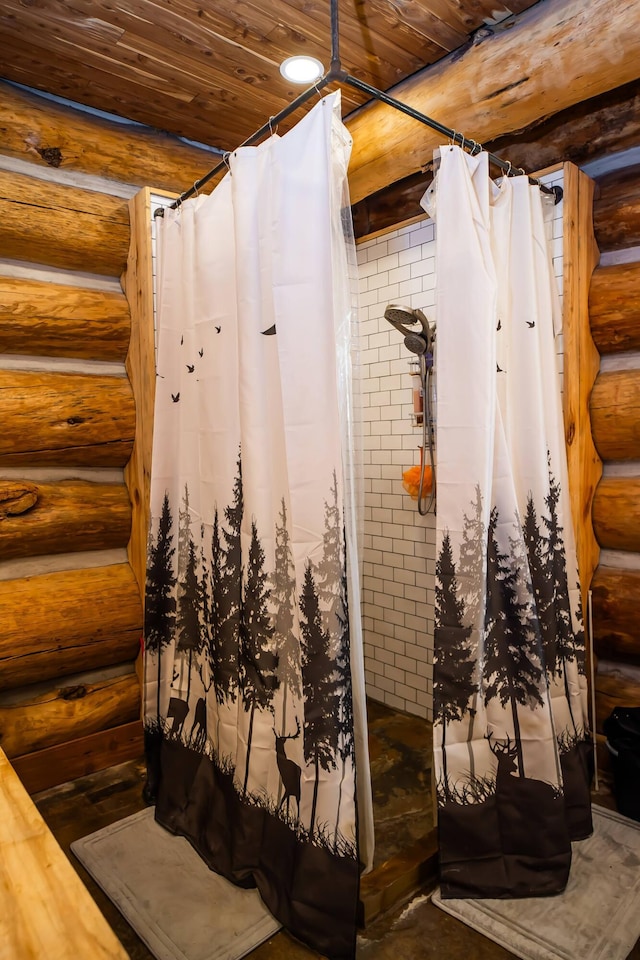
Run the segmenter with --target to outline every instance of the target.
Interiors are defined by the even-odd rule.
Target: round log
[[[636,666],[600,661],[595,681],[596,717],[596,729],[598,733],[603,733],[603,723],[616,706],[640,707],[640,668]]]
[[[9,758],[29,753],[62,743],[121,724],[136,720],[140,713],[140,688],[135,674],[131,673],[114,679],[104,680],[85,685],[61,686],[35,697],[26,696],[18,703],[0,705],[0,745]]]
[[[130,315],[127,301],[122,293],[93,290],[68,285],[31,280],[0,277],[0,353],[124,362],[130,335]]]
[[[170,135],[144,127],[126,125],[64,106],[3,82],[0,86],[0,128],[3,132],[3,152],[45,167],[49,165],[67,171],[76,170],[117,181],[143,186],[150,184],[166,190],[179,192],[205,174],[215,164],[216,156],[209,151],[191,146]]]
[[[593,501],[592,512],[594,531],[600,547],[615,550],[640,551],[640,477],[608,477],[602,479],[598,485]]]
[[[640,621],[640,570],[619,569],[612,567],[599,566],[596,570],[591,584],[593,612],[594,646],[598,656],[607,660],[617,660],[640,665],[640,632],[638,628]]]
[[[0,370],[0,403],[3,413],[3,429],[0,438],[0,466],[36,465],[123,466],[130,457],[135,431],[135,407],[130,384],[125,377],[85,375],[81,374]]]
[[[640,349],[640,262],[635,263],[619,264],[597,268],[592,277],[589,298],[589,313],[592,337],[600,353],[605,354]]]
[[[50,678],[69,675],[133,660],[137,656],[143,624],[142,604],[136,580],[128,563],[103,567],[72,570],[0,582],[0,621],[3,625],[0,634],[0,689],[11,689]]]
[[[640,370],[631,369],[600,374],[595,381],[590,400],[591,425],[593,438],[598,453],[603,460],[617,460],[640,459]]]
[[[129,240],[129,221],[126,201],[109,195],[53,183],[15,173],[0,170],[0,256],[8,258],[73,270],[119,277],[126,264]]]
[[[12,503],[11,511],[0,523],[0,555],[4,559],[68,552],[126,547],[131,529],[131,508],[126,486],[122,484],[102,484],[83,481],[67,481],[31,484],[31,492],[22,495],[20,504],[33,500],[32,505],[17,512],[15,501],[8,501],[6,494],[19,482],[0,479],[0,503]]]
[[[594,225],[597,242],[601,251],[622,249],[640,244],[640,166],[637,165],[610,173],[598,180],[599,196],[594,205]]]

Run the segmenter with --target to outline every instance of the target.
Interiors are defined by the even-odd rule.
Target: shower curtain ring
[[[526,171],[521,167],[515,169],[519,170],[521,175],[526,175]]]
[[[508,163],[507,169],[505,174],[507,178],[511,176],[512,169],[512,165],[511,161],[506,161],[507,165]]]
[[[469,142],[473,145],[470,152],[471,156],[475,156],[477,152],[482,152],[482,146],[475,139],[469,138]]]
[[[270,134],[272,137],[276,132],[277,134],[278,125],[276,124],[274,132],[273,126],[273,122],[275,118],[275,116],[270,116],[268,122],[269,126]]]
[[[198,187],[198,180],[195,180],[193,184],[193,191],[195,196],[197,197],[199,196]]]

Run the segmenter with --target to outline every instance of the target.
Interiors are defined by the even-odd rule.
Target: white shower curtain
[[[228,158],[230,171],[210,196],[200,196],[165,214],[159,230],[157,381],[145,632],[146,720],[150,790],[157,794],[156,818],[170,830],[185,835],[214,869],[243,886],[256,884],[268,907],[295,935],[329,957],[353,956],[359,870],[372,859],[372,813],[367,744],[355,526],[350,456],[350,332],[352,309],[346,177],[351,141],[340,120],[339,93],[319,102],[292,131],[253,148],[240,148]]]
[[[439,172],[424,202],[436,220],[438,406],[437,410],[438,493],[434,680],[435,758],[438,795],[442,892],[444,896],[503,897],[556,893],[566,885],[573,841],[591,832],[589,797],[590,759],[582,613],[568,492],[561,401],[555,339],[559,326],[559,309],[544,222],[553,203],[524,177],[504,178],[498,188],[489,179],[487,154],[471,157],[456,146],[441,147]]]

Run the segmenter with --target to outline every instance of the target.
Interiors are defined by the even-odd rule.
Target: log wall
[[[594,441],[604,464],[603,476],[593,500],[593,526],[601,549],[600,562],[592,581],[594,650],[598,661],[595,679],[596,727],[601,746],[604,742],[603,723],[617,705],[640,706],[640,510],[640,166],[632,165],[607,173],[598,180],[598,192],[594,205],[594,224],[602,259],[592,278],[589,300],[591,331],[601,357],[601,368],[590,398],[590,410]],[[608,751],[599,749],[600,763],[608,766]]]
[[[136,269],[150,269],[150,251],[130,242],[132,231],[147,235],[148,200],[128,201],[148,173],[140,168],[139,149],[163,175],[163,185],[177,192],[209,168],[212,156],[168,138],[123,128],[2,85],[6,137],[0,149],[0,392],[4,420],[0,445],[0,714],[0,744],[29,790],[35,791],[142,753],[142,732],[138,659],[141,640],[154,384],[153,331],[150,308],[130,279],[126,294],[124,278],[128,256]],[[43,139],[60,146],[74,173],[46,165],[47,151],[31,148]]]

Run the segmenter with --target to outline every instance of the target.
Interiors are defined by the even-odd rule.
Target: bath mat
[[[173,836],[154,821],[154,808],[148,808],[73,843],[70,849],[118,908],[158,960],[239,960],[280,929],[280,925],[266,909],[257,891],[241,889],[211,871],[184,838]]]
[[[573,844],[571,875],[565,891],[556,897],[512,900],[476,900],[458,899],[442,900],[437,890],[431,898],[435,905],[501,945],[523,960],[625,960],[640,935],[640,824],[600,807],[593,806],[594,833],[589,839]]]

